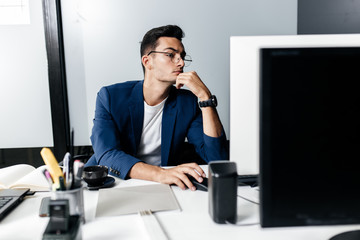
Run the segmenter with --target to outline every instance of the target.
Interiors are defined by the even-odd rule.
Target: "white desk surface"
[[[356,229],[360,229],[360,225],[305,227],[267,228],[261,228],[259,224],[246,226],[239,226],[220,224],[213,222],[208,212],[208,198],[207,192],[186,190],[173,186],[172,188],[182,209],[181,211],[159,212],[155,214],[169,239],[177,239],[181,240],[188,239],[212,239],[217,240],[221,239],[264,240],[313,240],[326,240],[337,234],[342,232]],[[86,222],[82,227],[82,237],[84,240],[113,239],[148,239],[147,235],[140,216],[136,214],[114,217],[95,218],[95,213],[98,195],[98,191],[91,191],[85,190],[84,193]],[[12,212],[0,223],[0,240],[17,239],[42,239],[42,235],[48,223],[48,218],[42,218],[38,216],[39,209],[42,197],[49,196],[49,193],[43,192],[27,198]],[[241,220],[251,215],[258,219],[258,206],[242,199],[238,197],[238,214]],[[116,178],[116,183],[115,187],[124,187],[151,184],[155,184],[152,182],[132,179],[125,181]]]

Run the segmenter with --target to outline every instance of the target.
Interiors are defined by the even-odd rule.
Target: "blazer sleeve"
[[[223,129],[222,130],[221,136],[217,137],[211,137],[205,134],[203,130],[203,125],[201,109],[197,106],[197,100],[194,107],[195,115],[194,119],[191,123],[187,134],[188,142],[194,145],[197,153],[204,160],[208,163],[214,160],[229,160],[229,149],[225,133]]]
[[[109,167],[109,174],[125,179],[127,178],[128,173],[134,164],[141,161],[140,160],[126,153],[123,148],[123,144],[120,139],[120,132],[116,125],[110,110],[111,101],[110,100],[110,95],[107,89],[104,86],[99,92],[97,96],[96,103],[95,117],[93,121],[94,123],[91,139],[97,165],[98,164],[104,165]]]

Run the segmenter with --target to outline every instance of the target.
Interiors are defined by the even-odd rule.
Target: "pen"
[[[59,180],[60,188],[59,186],[60,191],[62,191],[66,190],[64,181],[64,177],[62,175],[61,177],[60,175]]]
[[[74,163],[74,188],[76,188],[80,186],[81,184],[81,179],[84,166],[84,163],[79,160],[75,160]]]
[[[59,179],[60,177],[64,178],[63,172],[59,166],[57,161],[51,150],[48,148],[43,148],[40,153],[43,159],[43,160],[47,166],[55,185],[59,185]]]
[[[63,160],[63,165],[64,163],[63,170],[63,174],[65,174],[65,181],[66,185],[71,184],[70,181],[70,160],[71,156],[69,152],[67,152],[64,157]]]
[[[50,189],[51,189],[53,182],[53,181],[49,172],[46,168],[45,170],[44,168],[43,173],[49,184]]]
[[[74,181],[73,182],[73,178],[74,178],[72,173],[70,171],[69,175],[68,180],[69,181],[65,182],[66,189],[69,190],[71,189]]]
[[[74,171],[73,166],[74,162],[71,154],[69,154],[69,172],[72,176],[72,181],[74,180]],[[72,183],[71,181],[71,185],[73,185],[73,181]]]

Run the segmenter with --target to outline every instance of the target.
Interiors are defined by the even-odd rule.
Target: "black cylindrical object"
[[[208,186],[209,208],[209,213],[213,220],[217,223],[224,223],[228,222],[232,223],[236,223],[237,217],[237,176],[236,163],[227,161],[214,161],[209,163],[209,177]]]

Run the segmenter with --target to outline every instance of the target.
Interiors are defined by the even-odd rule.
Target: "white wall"
[[[212,92],[218,97],[219,105],[218,110],[226,132],[229,138],[229,116],[230,42],[230,36],[245,35],[261,35],[296,34],[297,18],[297,0],[225,0],[219,1],[197,0],[184,0],[180,2],[171,0],[78,0],[62,0],[62,7],[68,89],[71,126],[75,129],[75,145],[89,145],[95,104],[96,94],[102,86],[129,80],[138,80],[143,78],[139,53],[140,42],[144,34],[151,28],[169,24],[178,24],[184,31],[186,36],[183,41],[187,52],[192,56],[193,62],[187,70],[195,70]]]
[[[53,146],[53,141],[51,117],[49,91],[46,53],[41,0],[30,0],[30,24],[20,25],[0,25],[0,128],[0,148],[36,147],[47,146]]]

